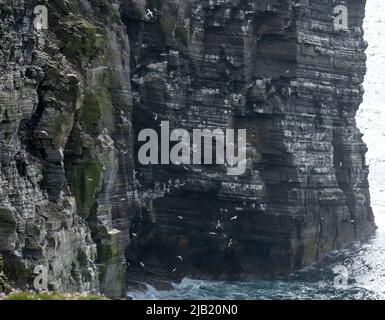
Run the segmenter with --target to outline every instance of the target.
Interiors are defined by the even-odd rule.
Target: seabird
[[[216,226],[216,230],[219,230],[217,229],[222,228],[222,224],[219,219]]]
[[[153,12],[149,9],[147,9],[147,15],[151,17],[152,19],[154,17]]]
[[[230,219],[232,221],[239,219],[238,218],[238,216],[235,216]]]

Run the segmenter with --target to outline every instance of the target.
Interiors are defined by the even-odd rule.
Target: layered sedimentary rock
[[[365,0],[349,0],[349,29],[337,32],[333,28],[334,0],[318,0],[160,1],[128,0],[71,1],[53,0],[46,2],[49,14],[48,30],[34,30],[32,10],[40,1],[0,0],[0,253],[5,259],[5,272],[13,285],[23,288],[32,287],[35,265],[47,267],[49,289],[64,291],[100,291],[113,297],[124,293],[125,282],[154,279],[172,280],[187,275],[209,278],[271,277],[296,270],[319,260],[330,251],[352,241],[365,238],[375,229],[370,205],[365,158],[366,149],[355,123],[355,114],[361,102],[365,60],[362,24]],[[138,132],[145,128],[159,129],[160,121],[169,120],[171,128],[198,129],[247,129],[247,172],[239,177],[228,176],[224,165],[198,166],[144,166],[136,161]]]
[[[128,259],[134,255],[138,272],[143,268],[137,261],[142,261],[148,273],[175,278],[188,274],[200,277],[229,278],[256,276],[271,277],[301,268],[321,259],[327,253],[350,241],[363,238],[372,232],[374,227],[367,182],[368,169],[364,157],[366,150],[354,120],[363,92],[361,85],[365,71],[365,61],[362,25],[365,2],[351,0],[347,5],[349,12],[349,27],[345,32],[333,29],[335,1],[307,1],[159,1],[145,7],[144,2],[133,1],[125,6],[123,18],[131,41],[132,61],[131,73],[134,102],[134,127],[137,133],[142,128],[158,128],[161,120],[169,120],[172,128],[201,129],[247,128],[247,173],[239,177],[226,176],[224,166],[138,166],[144,188],[155,189],[154,184],[162,187],[166,194],[150,203],[128,253]]]
[[[0,1],[1,23],[0,140],[1,173],[0,178],[0,251],[5,256],[5,271],[16,287],[32,287],[34,277],[33,270],[39,264],[48,270],[48,289],[63,291],[101,291],[109,295],[120,296],[124,293],[125,263],[123,254],[128,232],[128,202],[121,200],[130,189],[132,173],[131,100],[130,96],[129,47],[124,25],[120,22],[120,14],[114,3],[103,1],[96,3],[85,1],[47,1],[49,16],[49,30],[35,31],[33,9],[39,3],[35,1]]]
[[[8,280],[7,276],[3,273],[3,267],[4,261],[3,263],[3,258],[0,254],[0,293],[8,293],[11,291],[11,287]]]

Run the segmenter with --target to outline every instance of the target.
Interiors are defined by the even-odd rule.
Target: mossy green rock
[[[9,293],[11,290],[12,289],[9,283],[9,281],[8,279],[3,272],[3,269],[4,263],[2,255],[0,255],[0,293]]]

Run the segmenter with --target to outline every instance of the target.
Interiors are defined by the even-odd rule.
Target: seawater
[[[368,71],[364,82],[365,91],[364,102],[359,109],[357,121],[369,149],[367,160],[370,167],[370,179],[372,203],[378,228],[376,234],[367,242],[353,244],[346,250],[331,253],[322,263],[287,277],[271,281],[227,282],[223,281],[204,281],[185,278],[181,283],[173,285],[173,290],[167,291],[159,291],[148,285],[145,292],[132,292],[128,294],[131,298],[144,300],[159,299],[191,299],[195,300],[204,299],[242,299],[246,300],[265,299],[385,299],[385,0],[367,0],[365,27],[365,38],[368,42],[369,46],[367,50],[367,63]],[[334,284],[335,275],[332,270],[336,265],[344,265],[348,271],[348,286],[344,289],[335,289]]]

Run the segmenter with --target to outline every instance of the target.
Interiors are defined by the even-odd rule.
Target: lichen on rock
[[[4,273],[3,270],[4,263],[2,255],[0,253],[0,293],[4,293],[6,294],[10,293],[12,288],[11,287],[8,279]]]

